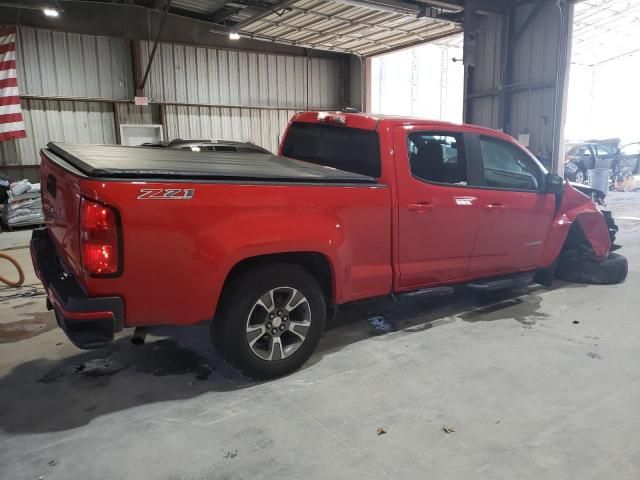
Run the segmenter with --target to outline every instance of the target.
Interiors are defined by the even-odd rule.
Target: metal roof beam
[[[317,12],[308,8],[303,8],[295,6],[289,6],[289,10],[301,13],[301,14],[314,16],[326,20],[342,21],[343,22],[355,26],[364,25],[368,27],[375,28],[392,33],[411,34],[416,34],[415,31],[397,27],[389,27],[382,24],[373,23],[367,20],[363,20],[344,17],[338,14],[328,14]]]
[[[272,14],[278,10],[284,9],[288,8],[291,4],[295,3],[298,0],[283,0],[274,5],[270,8],[266,9],[262,12],[255,15],[241,22],[237,23],[234,27],[234,29],[241,30],[247,26]]]
[[[309,41],[309,39],[320,36],[324,36],[337,39],[344,38],[382,46],[388,48],[391,46],[376,41],[368,39],[362,36],[358,36],[351,34],[334,34],[329,31],[325,31],[312,29],[305,26],[296,26],[283,21],[275,21],[264,19],[259,21],[270,26],[265,29],[254,30],[253,33],[260,34],[264,34],[265,31],[272,27],[277,27],[286,28],[292,31],[311,34],[310,36],[302,38],[302,41]]]

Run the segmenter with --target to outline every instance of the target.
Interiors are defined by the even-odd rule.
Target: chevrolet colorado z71
[[[627,260],[611,252],[615,226],[610,215],[604,216],[592,199],[549,172],[519,143],[502,133],[470,125],[335,112],[303,112],[292,117],[277,156],[257,153],[210,154],[168,149],[113,146],[87,146],[53,143],[41,151],[43,196],[46,228],[34,232],[31,248],[35,269],[47,291],[49,307],[72,342],[81,348],[103,347],[123,328],[166,324],[189,325],[210,320],[212,341],[230,364],[254,379],[276,377],[297,369],[310,357],[322,335],[327,314],[341,304],[374,296],[427,293],[463,284],[483,291],[550,280],[556,272],[575,280],[609,283],[625,280]]]

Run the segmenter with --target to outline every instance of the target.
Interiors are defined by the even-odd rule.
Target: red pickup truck
[[[210,320],[212,341],[229,363],[253,378],[272,378],[295,370],[307,360],[319,342],[327,317],[339,304],[376,296],[441,292],[461,284],[480,290],[492,290],[536,282],[547,283],[558,269],[572,279],[609,283],[623,281],[628,269],[624,257],[611,253],[615,224],[589,197],[545,170],[536,158],[508,135],[476,126],[338,112],[303,112],[292,117],[277,156],[259,153],[210,153],[136,147],[78,145],[51,143],[40,154],[46,228],[34,232],[31,249],[36,272],[47,290],[48,305],[73,343],[82,348],[103,347],[124,327],[138,327],[134,338],[142,339],[145,326],[168,324],[190,325]]]

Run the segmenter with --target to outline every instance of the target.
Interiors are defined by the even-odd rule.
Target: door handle
[[[489,212],[503,212],[507,209],[506,208],[503,204],[497,203],[493,203],[485,206],[485,210]]]
[[[436,207],[432,204],[427,202],[417,202],[419,203],[415,203],[408,205],[408,209],[415,212],[420,213],[425,213],[433,210]]]

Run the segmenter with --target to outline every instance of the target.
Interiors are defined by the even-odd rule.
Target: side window
[[[597,154],[600,156],[605,156],[611,154],[611,153],[606,147],[602,146],[598,145],[600,146],[597,146]]]
[[[519,190],[540,190],[543,184],[543,172],[533,159],[519,148],[504,141],[488,137],[480,137],[480,142],[482,153],[486,186],[490,187]]]
[[[592,155],[591,150],[589,147],[583,147],[580,151],[580,156],[589,157],[593,156]]]
[[[459,185],[467,185],[467,167],[462,145],[462,137],[456,134],[444,133],[433,133],[418,132],[409,134],[408,141],[409,162],[411,174],[418,179],[431,182]]]
[[[622,148],[621,152],[625,155],[639,155],[640,153],[640,144],[636,143],[637,144],[630,144],[623,147]]]

